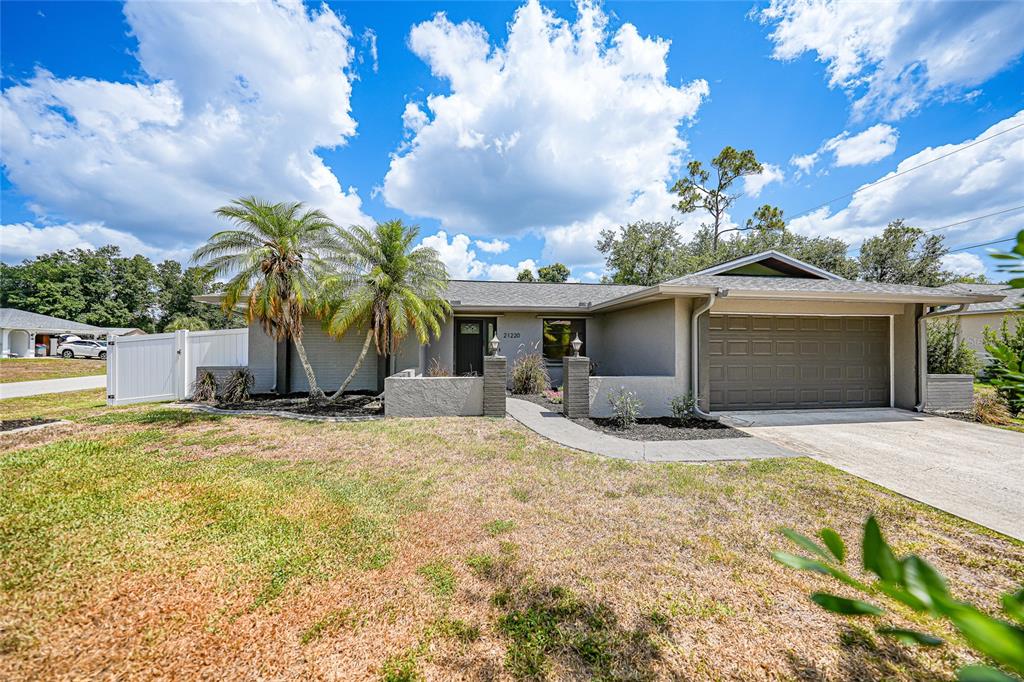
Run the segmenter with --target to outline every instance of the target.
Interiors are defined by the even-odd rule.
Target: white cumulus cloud
[[[536,273],[537,265],[533,259],[522,260],[517,265],[488,263],[477,258],[477,254],[471,247],[471,240],[466,234],[455,234],[450,237],[443,230],[423,239],[419,245],[435,249],[446,266],[450,278],[459,279],[514,280],[521,270],[528,269]],[[479,247],[482,243],[477,239],[476,243]],[[492,243],[482,242],[490,246]]]
[[[671,202],[665,186],[673,180],[686,146],[678,127],[693,118],[709,90],[703,79],[676,86],[667,80],[668,40],[641,36],[631,23],[609,30],[609,19],[595,3],[580,2],[574,23],[559,18],[536,0],[530,0],[514,13],[504,45],[494,45],[483,27],[471,22],[452,23],[443,13],[413,27],[408,40],[412,50],[429,65],[433,74],[449,83],[450,93],[427,96],[425,103],[408,105],[404,117],[410,140],[394,155],[382,189],[386,202],[413,215],[435,217],[449,230],[504,236],[534,229],[549,239],[556,230],[579,230],[590,224],[588,257],[593,262],[594,225],[617,221],[642,206],[658,203],[662,212]],[[565,262],[579,263],[579,251]]]
[[[985,266],[981,258],[977,255],[970,253],[962,252],[946,254],[941,260],[943,268],[959,276],[977,275],[985,272]]]
[[[970,139],[957,143],[927,148],[902,160],[894,171],[880,178],[881,184],[863,187],[856,192],[846,207],[834,212],[826,207],[791,221],[790,227],[801,233],[819,235],[824,234],[855,242],[881,232],[889,221],[903,217],[908,224],[927,229],[1007,210],[1024,204],[1024,109]],[[942,230],[952,246],[971,244],[1012,235],[1019,229],[1022,211],[1004,213]],[[970,146],[979,139],[998,134],[994,139]],[[934,161],[914,171],[909,169]],[[952,153],[948,158],[938,158]]]
[[[489,241],[478,240],[474,241],[476,246],[483,251],[493,254],[499,254],[505,252],[510,248],[510,244],[507,242],[496,238]]]
[[[829,87],[843,89],[852,98],[855,117],[877,114],[894,121],[913,112],[929,100],[962,96],[965,90],[979,85],[1019,58],[1024,50],[1024,15],[1019,2],[947,2],[940,0],[923,0],[911,2],[842,2],[834,0],[772,0],[768,7],[754,14],[763,24],[770,25],[775,59],[791,60],[809,52],[827,66]]]
[[[763,170],[760,174],[744,176],[744,193],[748,196],[757,198],[763,189],[770,183],[783,181],[785,177],[784,173],[779,166],[772,164],[763,164]]]
[[[877,124],[857,134],[852,134],[847,131],[825,141],[815,152],[791,158],[790,163],[798,168],[801,173],[809,173],[824,154],[832,154],[832,165],[837,167],[865,165],[876,162],[894,154],[900,133],[888,124]]]
[[[92,249],[107,245],[118,245],[125,255],[143,255],[155,261],[170,259],[185,261],[190,256],[192,249],[187,247],[169,248],[156,247],[143,241],[133,234],[107,227],[99,223],[69,223],[54,225],[38,226],[28,222],[0,225],[0,257],[5,262],[12,263],[57,250]]]
[[[344,187],[314,150],[344,144],[357,130],[350,110],[352,51],[350,31],[329,7],[308,10],[297,0],[274,2],[190,3],[128,2],[123,9],[131,32],[138,41],[139,79],[125,83],[83,78],[59,78],[42,69],[27,81],[8,87],[0,98],[3,162],[8,178],[30,201],[44,223],[66,221],[68,229],[97,224],[164,244],[199,241],[219,227],[211,210],[240,195],[255,194],[269,199],[302,200],[325,210],[341,224],[366,221],[356,191]]]

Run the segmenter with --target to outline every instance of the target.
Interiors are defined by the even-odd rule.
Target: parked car
[[[57,353],[65,358],[84,357],[106,359],[107,353],[107,347],[106,342],[101,342],[89,340],[78,339],[66,341],[57,346]]]

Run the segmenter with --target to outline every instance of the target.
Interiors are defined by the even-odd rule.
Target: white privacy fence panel
[[[197,366],[247,366],[248,329],[232,329],[196,332],[180,331],[160,334],[116,337],[108,343],[107,373],[108,405],[115,405],[183,399],[189,397]]]

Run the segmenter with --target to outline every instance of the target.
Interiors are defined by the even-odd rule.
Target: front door
[[[455,323],[455,372],[457,376],[476,375],[483,375],[483,360],[487,344],[496,331],[496,318],[456,318]]]

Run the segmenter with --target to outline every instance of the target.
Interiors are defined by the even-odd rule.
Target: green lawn
[[[807,459],[705,465],[637,464],[585,456],[547,442],[511,421],[475,418],[325,424],[205,415],[156,405],[106,408],[101,390],[3,402],[7,416],[65,416],[75,424],[0,438],[0,679],[123,677],[466,679],[482,678],[945,679],[968,657],[955,636],[945,649],[914,649],[884,641],[857,620],[829,615],[809,602],[808,591],[836,586],[813,574],[795,573],[772,562],[769,551],[787,546],[775,530],[784,524],[808,532],[827,524],[852,539],[867,513],[875,512],[898,550],[920,552],[949,576],[954,592],[995,610],[998,594],[1024,582],[1024,546]],[[888,624],[915,626],[915,615],[900,611],[886,616]]]
[[[99,375],[106,374],[106,360],[78,358],[67,359],[61,358],[0,358],[0,383],[10,383],[26,381]]]

